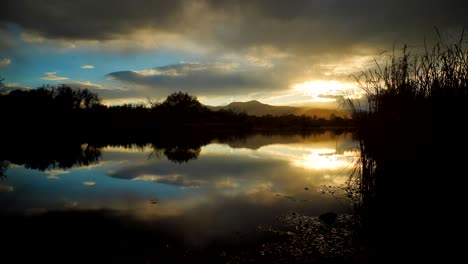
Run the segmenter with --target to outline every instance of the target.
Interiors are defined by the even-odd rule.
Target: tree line
[[[25,133],[45,133],[51,135],[68,134],[92,137],[103,136],[109,137],[118,136],[125,136],[142,137],[159,132],[176,128],[193,129],[228,130],[244,131],[257,130],[301,130],[312,129],[326,126],[345,127],[350,126],[351,121],[337,116],[330,120],[316,119],[306,116],[289,115],[285,116],[273,116],[269,115],[260,117],[247,115],[246,113],[229,110],[213,111],[199,102],[196,97],[183,92],[177,92],[170,94],[163,102],[152,102],[148,105],[140,104],[127,104],[112,106],[104,105],[97,94],[87,89],[75,88],[65,85],[43,86],[36,89],[5,91],[0,92],[0,110],[3,114],[2,120],[7,126],[9,131]]]

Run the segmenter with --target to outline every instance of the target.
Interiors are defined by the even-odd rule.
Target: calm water
[[[354,160],[353,143],[350,134],[335,135],[330,132],[315,135],[273,136],[256,135],[227,142],[214,141],[192,152],[192,160],[178,162],[168,159],[166,154],[150,146],[138,147],[107,146],[100,149],[101,155],[95,163],[85,166],[74,166],[68,169],[57,168],[42,170],[29,169],[24,166],[11,163],[4,172],[5,177],[0,182],[0,201],[4,212],[28,215],[38,215],[52,211],[95,209],[107,209],[118,213],[123,217],[133,217],[141,220],[158,222],[162,227],[190,244],[203,244],[235,234],[251,232],[260,224],[271,223],[277,216],[292,211],[314,216],[330,211],[341,212],[347,209],[345,202],[338,197],[322,191],[344,183],[348,177]]]

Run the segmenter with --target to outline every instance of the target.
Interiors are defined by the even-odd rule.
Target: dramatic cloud
[[[107,78],[116,81],[103,84],[128,85],[124,90],[100,89],[105,100],[168,96],[169,93],[181,90],[188,92],[215,104],[225,104],[232,100],[256,100],[277,104],[330,102],[353,81],[350,76],[375,65],[371,63],[382,51],[391,51],[394,44],[397,49],[406,43],[412,48],[421,48],[425,38],[429,44],[438,37],[436,27],[444,39],[449,35],[458,39],[463,28],[468,26],[468,2],[463,0],[413,0],[378,1],[374,0],[333,0],[329,1],[311,0],[272,1],[210,0],[183,1],[179,0],[137,0],[133,1],[113,0],[53,1],[7,0],[0,11],[0,58],[7,57],[16,62],[8,68],[26,66],[28,61],[14,56],[40,56],[44,50],[57,56],[57,66],[48,66],[44,69],[62,69],[70,79],[89,79],[95,82],[108,72]],[[69,60],[71,56],[67,56],[71,50],[75,51],[82,69],[92,69],[88,62],[100,67],[86,73],[93,77],[74,76],[72,72],[80,69],[67,69],[59,59]],[[311,81],[329,85],[336,81],[340,85],[326,92]],[[53,73],[41,78],[50,81],[67,80]],[[154,54],[154,62],[134,55],[143,54]],[[18,77],[11,82],[24,82]],[[48,59],[36,63],[52,63]],[[306,83],[302,90],[294,88]],[[14,49],[14,54],[2,53]],[[106,64],[99,64],[99,60],[110,62]],[[13,74],[5,74],[7,79]],[[201,63],[184,63],[188,61]]]
[[[45,72],[46,76],[41,78],[42,80],[55,81],[65,80],[68,79],[67,77],[57,76],[57,72]]]
[[[432,33],[434,25],[443,29],[458,30],[468,25],[468,18],[465,13],[468,8],[468,2],[461,0],[433,1],[406,1],[402,0],[384,1],[359,0],[355,1],[311,1],[307,0],[279,1],[237,1],[233,0],[217,1],[196,1],[190,2],[174,0],[158,1],[137,0],[129,2],[121,0],[95,1],[87,0],[74,2],[64,1],[55,1],[38,4],[34,1],[20,0],[7,0],[6,6],[0,10],[0,21],[7,23],[15,23],[27,30],[45,38],[77,40],[112,40],[119,39],[138,30],[149,29],[155,32],[164,32],[179,35],[185,35],[194,40],[216,46],[231,49],[242,49],[255,46],[269,45],[296,53],[325,52],[339,52],[385,45],[398,41],[421,40],[423,34]]]
[[[131,31],[136,28],[151,26],[166,27],[177,22],[178,17],[178,13],[182,11],[182,6],[180,2],[175,0],[165,1],[150,1],[146,0],[126,1],[112,1],[108,0],[102,1],[87,0],[77,1],[49,1],[41,3],[27,0],[7,0],[6,5],[0,11],[1,17],[1,21],[15,23],[25,28],[49,38],[79,39],[92,40],[99,39],[99,40],[116,38],[117,36]]]
[[[0,59],[0,67],[3,67],[9,65],[11,62],[11,60],[7,58],[2,58],[4,59]]]
[[[2,25],[1,19],[0,17],[0,36],[2,36],[0,39],[0,54],[1,52],[2,51],[12,51],[12,50],[14,46],[14,34]]]
[[[84,65],[80,67],[83,69],[91,69],[96,68],[92,65]]]
[[[275,90],[285,89],[287,86],[286,80],[278,78],[274,71],[256,67],[251,68],[247,68],[231,63],[183,63],[179,64],[143,70],[139,70],[115,72],[108,74],[107,77],[113,80],[117,80],[131,84],[144,86],[153,94],[165,95],[179,90],[200,95],[232,95]]]

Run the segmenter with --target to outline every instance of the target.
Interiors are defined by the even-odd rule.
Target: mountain
[[[207,106],[212,110],[216,111],[221,110],[231,110],[237,112],[243,112],[247,114],[256,116],[271,115],[275,116],[288,115],[304,115],[312,117],[329,119],[331,115],[342,117],[350,117],[345,111],[341,110],[325,109],[309,107],[276,106],[265,104],[255,100],[245,102],[234,102],[229,104],[225,106]]]

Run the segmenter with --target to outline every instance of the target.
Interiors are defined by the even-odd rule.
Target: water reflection
[[[175,147],[170,144],[113,145],[98,147],[87,145],[81,147],[82,152],[93,157],[94,164],[79,162],[67,167],[32,167],[29,163],[12,161],[12,165],[4,172],[7,176],[1,188],[0,197],[5,211],[35,214],[59,210],[76,210],[105,209],[119,212],[124,215],[155,221],[175,235],[182,237],[187,243],[203,244],[236,232],[254,231],[258,224],[270,222],[278,215],[293,210],[316,216],[327,211],[341,211],[345,209],[341,201],[330,195],[323,194],[319,191],[323,185],[335,185],[343,183],[349,175],[349,167],[355,155],[348,151],[354,146],[349,134],[336,135],[331,132],[303,136],[299,135],[279,136],[255,135],[237,140],[215,140],[208,144],[186,144],[181,147]]]
[[[86,166],[98,162],[101,155],[100,148],[90,144],[83,144],[79,142],[71,140],[58,140],[36,139],[37,141],[30,139],[10,139],[1,141],[2,147],[0,150],[0,174],[5,170],[6,164],[11,163],[18,165],[22,165],[27,168],[43,171],[52,168],[62,168],[66,169],[75,166]]]
[[[4,177],[5,177],[5,173],[9,166],[10,162],[6,161],[0,161],[0,179]]]

